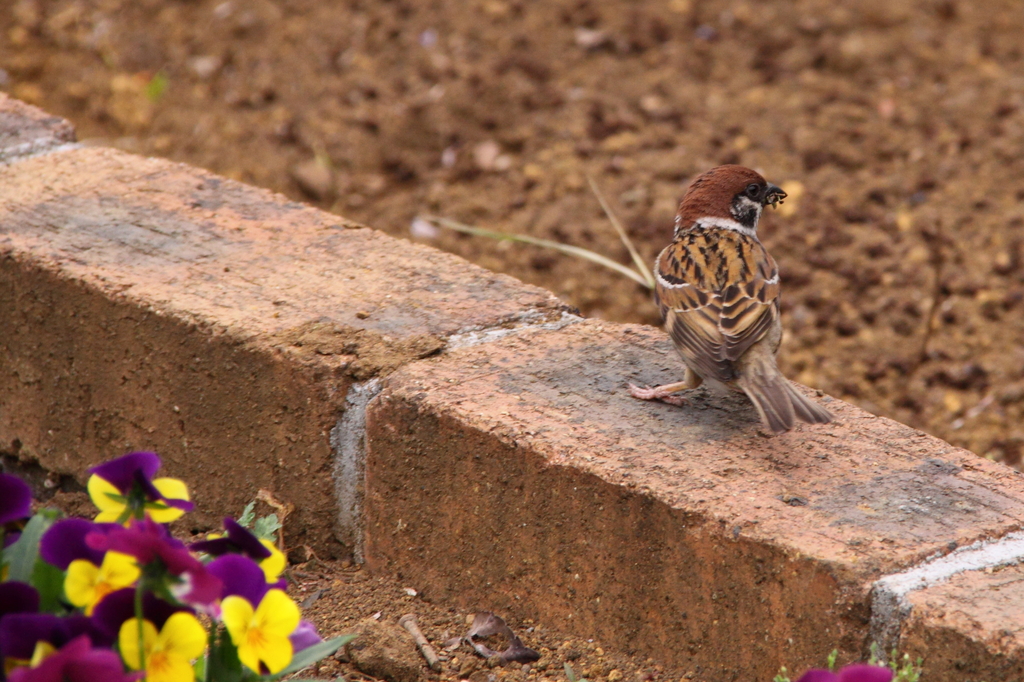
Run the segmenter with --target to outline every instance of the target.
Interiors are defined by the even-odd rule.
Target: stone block
[[[903,628],[899,649],[924,660],[924,673],[927,679],[967,682],[994,682],[1024,679],[1024,568],[1019,564],[964,572],[943,583],[910,593],[908,597],[912,610]]]
[[[979,538],[1001,536],[1024,521],[1024,481],[1018,473],[908,427],[825,396],[818,396],[838,421],[773,437],[762,431],[756,413],[743,396],[715,396],[700,388],[685,407],[637,401],[626,393],[627,382],[652,385],[679,379],[683,368],[664,332],[651,328],[589,321],[554,332],[528,332],[408,365],[390,376],[367,412],[366,558],[370,568],[395,574],[433,600],[553,623],[679,666],[700,667],[706,679],[771,679],[782,663],[793,669],[819,663],[836,646],[846,661],[866,654],[870,615],[870,586],[877,578]]]

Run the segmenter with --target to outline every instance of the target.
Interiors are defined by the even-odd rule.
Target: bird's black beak
[[[787,196],[786,192],[774,184],[768,183],[767,186],[764,199],[764,205],[770,205],[774,208],[784,200]]]

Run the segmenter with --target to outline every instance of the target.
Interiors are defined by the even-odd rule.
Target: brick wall
[[[744,400],[698,394],[686,408],[636,402],[623,392],[627,381],[652,384],[677,378],[681,367],[663,333],[650,328],[580,320],[549,293],[438,252],[188,166],[74,145],[70,125],[0,94],[0,449],[80,478],[88,465],[135,448],[160,451],[169,473],[188,479],[199,507],[196,524],[214,525],[265,489],[296,509],[288,525],[288,546],[365,561],[372,570],[400,574],[429,598],[538,619],[694,670],[698,679],[770,679],[780,664],[813,665],[836,645],[846,660],[861,656],[872,639],[924,656],[931,679],[994,680],[1021,676],[1024,590],[1016,565],[1024,544],[1015,534],[1024,519],[1024,481],[1018,473],[909,428],[822,395],[838,422],[767,438]]]

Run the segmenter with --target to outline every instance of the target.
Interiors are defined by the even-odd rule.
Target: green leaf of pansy
[[[255,509],[256,501],[255,500],[247,504],[238,520],[239,525],[248,528],[251,526],[255,519]]]
[[[46,531],[60,516],[60,511],[53,509],[43,509],[30,519],[16,542],[4,551],[4,559],[9,567],[8,580],[30,583],[38,559],[39,545],[41,537]]]
[[[36,561],[32,574],[31,584],[36,588],[40,596],[40,612],[62,614],[64,610],[62,603],[65,574],[62,570],[45,561],[40,557]]]
[[[276,539],[276,533],[282,526],[276,514],[272,514],[255,520],[253,527],[253,534],[259,539],[272,541]]]
[[[275,676],[266,678],[276,680],[283,676],[299,671],[333,654],[343,645],[355,639],[356,634],[336,637],[304,649],[295,654],[290,664],[283,670]]]

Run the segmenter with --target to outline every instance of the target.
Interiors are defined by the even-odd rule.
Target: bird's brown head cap
[[[702,219],[712,219],[735,222],[741,231],[754,232],[763,207],[768,204],[774,205],[786,197],[786,193],[776,186],[767,182],[757,171],[738,165],[724,165],[712,169],[700,175],[691,183],[682,200],[676,220],[676,233],[689,228]]]

